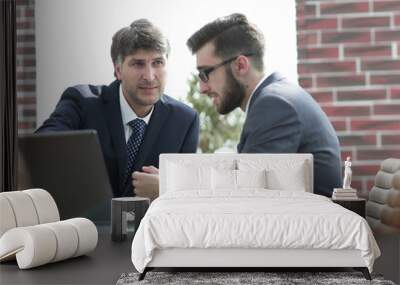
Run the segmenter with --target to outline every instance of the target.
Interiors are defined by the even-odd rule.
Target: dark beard
[[[219,113],[224,115],[229,113],[235,109],[235,108],[240,107],[245,97],[245,89],[244,85],[237,81],[234,77],[229,66],[225,69],[226,73],[226,82],[225,87],[223,91],[224,96],[221,99],[221,104],[217,110]]]

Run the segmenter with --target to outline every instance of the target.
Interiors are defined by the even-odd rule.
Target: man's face
[[[218,67],[208,74],[208,80],[206,83],[200,79],[200,92],[212,98],[215,107],[220,114],[226,114],[234,110],[235,108],[240,106],[245,97],[245,87],[233,76],[230,65],[233,62],[230,62],[225,65]],[[196,53],[198,70],[200,70],[220,64],[224,59],[217,58],[214,54],[214,47],[213,43],[207,43]]]
[[[115,70],[117,77],[121,82],[124,95],[130,105],[138,108],[149,107],[155,104],[160,98],[164,91],[166,78],[166,59],[164,55],[157,51],[139,49],[134,53],[125,57],[122,64],[115,64]]]

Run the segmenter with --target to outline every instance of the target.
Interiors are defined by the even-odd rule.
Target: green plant
[[[236,151],[236,146],[239,140],[240,134],[244,121],[244,115],[241,110],[237,109],[227,115],[220,115],[216,110],[211,100],[206,96],[200,93],[198,87],[198,76],[193,75],[188,81],[189,89],[186,99],[191,106],[198,112],[200,121],[200,137],[199,148],[202,153],[213,153],[217,150],[223,147]]]

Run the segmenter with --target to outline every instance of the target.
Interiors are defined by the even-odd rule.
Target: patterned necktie
[[[127,124],[132,128],[132,133],[127,143],[127,167],[125,173],[125,178],[124,180],[126,185],[128,179],[129,181],[132,179],[129,179],[132,173],[137,153],[143,139],[143,136],[145,132],[146,124],[142,119],[134,119]]]

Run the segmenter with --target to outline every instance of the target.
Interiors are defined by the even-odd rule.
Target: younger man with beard
[[[114,74],[117,79],[108,86],[78,85],[65,89],[55,110],[36,132],[44,132],[89,129],[95,129],[98,135],[110,180],[114,197],[129,196],[137,195],[153,199],[158,196],[158,174],[159,154],[164,153],[195,153],[197,149],[199,130],[199,122],[197,112],[180,102],[164,94],[164,90],[166,78],[166,68],[169,46],[167,39],[163,36],[159,29],[147,20],[141,19],[133,22],[130,26],[121,29],[112,37],[111,56],[114,66]]]
[[[200,92],[206,94],[212,99],[217,111],[221,114],[226,114],[239,107],[247,114],[237,149],[239,153],[312,153],[314,157],[314,193],[330,197],[334,188],[341,186],[341,171],[339,142],[332,126],[324,112],[308,93],[300,87],[287,81],[282,75],[276,73],[266,76],[263,69],[264,41],[262,33],[241,14],[233,14],[226,17],[219,18],[203,27],[189,38],[187,44],[192,53],[196,55],[200,81]]]

